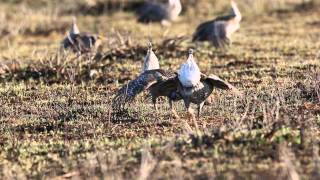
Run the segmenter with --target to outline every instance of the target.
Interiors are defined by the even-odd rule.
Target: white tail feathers
[[[193,52],[191,49],[189,52],[189,56],[186,63],[182,64],[182,65],[179,71],[179,77],[178,75],[179,80],[184,87],[193,87],[197,85],[200,81],[201,77],[201,73],[198,66],[194,60],[193,56]]]
[[[149,45],[147,55],[145,56],[144,61],[142,72],[149,70],[158,69],[160,68],[159,63],[159,61],[157,57],[153,51],[152,49],[152,45],[150,41],[148,44],[148,47]]]
[[[177,19],[182,10],[182,6],[180,0],[168,0],[168,17],[169,19],[174,21],[175,20]]]
[[[236,3],[233,1],[231,1],[232,11],[232,12],[235,16],[235,18],[239,23],[241,21],[242,17],[242,16],[238,8]]]
[[[77,18],[73,17],[73,22],[70,32],[70,34],[75,34],[73,35],[77,34],[80,34],[80,31],[76,23],[76,19]]]

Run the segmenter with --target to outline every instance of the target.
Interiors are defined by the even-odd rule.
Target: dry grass
[[[247,179],[319,179],[320,96],[320,81],[319,2],[315,1],[302,4],[298,1],[261,1],[238,0],[239,5],[243,12],[244,18],[241,29],[235,36],[232,48],[225,51],[215,50],[206,44],[196,45],[190,42],[190,37],[197,24],[224,12],[228,7],[226,1],[202,1],[192,8],[195,1],[185,1],[185,11],[179,22],[167,28],[157,24],[145,25],[136,23],[133,10],[141,1],[118,1],[114,4],[109,1],[72,1],[62,0],[57,3],[46,1],[8,0],[1,3],[0,56],[0,176],[4,179],[78,179],[82,178],[109,179]],[[193,133],[195,129],[193,123],[187,120],[182,101],[176,104],[181,121],[172,118],[165,98],[159,103],[160,109],[159,113],[154,112],[151,102],[141,97],[124,114],[112,114],[111,101],[116,90],[124,83],[134,78],[140,71],[142,60],[146,50],[146,42],[151,36],[161,65],[165,69],[177,70],[186,57],[187,50],[191,47],[196,50],[195,55],[201,70],[207,74],[214,73],[229,81],[245,93],[245,97],[236,97],[228,92],[214,91],[214,103],[205,107],[201,119],[198,123],[200,136]],[[59,44],[68,29],[71,18],[75,13],[78,18],[80,30],[98,33],[106,38],[103,49],[98,56],[92,55],[78,57],[72,54],[58,54]]]

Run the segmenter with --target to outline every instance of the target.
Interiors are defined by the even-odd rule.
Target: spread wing
[[[201,78],[205,80],[206,82],[210,84],[214,87],[225,90],[231,90],[232,92],[240,97],[242,97],[244,96],[243,92],[239,91],[239,90],[229,83],[219,78],[219,77],[215,75],[205,76],[203,73]]]
[[[171,77],[164,81],[158,82],[151,86],[150,89],[150,93],[157,96],[164,96],[168,97],[172,100],[180,100],[181,98],[180,94],[178,92],[178,88],[179,80],[177,74],[175,74],[171,76]]]
[[[208,76],[202,75],[201,79],[202,78],[203,79],[214,87],[225,90],[235,90],[236,88],[229,83],[221,79],[217,76],[216,75],[212,75]]]
[[[122,87],[117,93],[117,94],[113,100],[112,106],[114,110],[123,107],[124,105],[133,101],[137,95],[154,84],[157,83],[167,80],[170,76],[170,73],[160,69],[156,69],[158,70],[150,70],[146,71],[141,74],[135,79],[131,81],[127,84]]]

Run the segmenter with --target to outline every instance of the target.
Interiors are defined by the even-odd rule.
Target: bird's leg
[[[152,101],[155,109],[158,114],[157,100],[157,98],[156,97],[152,97]]]
[[[229,46],[231,46],[233,42],[232,42],[231,38],[227,38],[229,39],[227,41],[229,42],[227,42]]]
[[[189,120],[193,120],[192,121],[196,129],[196,133],[199,137],[199,128],[197,123],[196,120],[195,116],[194,111],[190,106],[190,102],[185,102],[185,105],[189,116]]]
[[[184,100],[185,107],[187,111],[189,119],[190,121],[190,118],[194,116],[193,110],[192,110],[190,106],[190,102],[186,100]]]
[[[155,101],[154,106],[154,107],[157,113],[158,113],[158,107]]]
[[[169,98],[169,103],[170,109],[172,113],[174,118],[176,119],[180,119],[180,118],[175,110],[173,105],[173,101]]]
[[[194,115],[194,110],[190,107],[188,108],[189,118],[191,118],[193,123],[195,127],[196,133],[197,136],[200,137],[200,132],[198,124],[196,120],[195,113]]]
[[[198,122],[200,120],[200,116],[202,111],[202,109],[205,103],[205,101],[199,104],[197,110],[198,108],[197,117]],[[203,126],[201,126],[205,128],[206,126],[206,124],[207,123],[203,122]]]
[[[195,44],[196,47],[198,48],[200,46],[199,41],[196,41]]]
[[[190,120],[192,120],[192,122],[193,122],[195,126],[197,131],[198,131],[199,127],[198,129],[198,123],[197,125],[196,118],[194,112],[194,110],[190,107],[187,108],[187,109],[189,116]]]
[[[197,116],[197,120],[201,120],[200,119],[201,112],[205,102],[203,102],[199,104],[197,109],[198,111]]]

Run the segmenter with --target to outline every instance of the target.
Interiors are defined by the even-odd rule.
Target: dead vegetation
[[[183,1],[186,6],[182,19],[172,27],[166,28],[156,24],[150,25],[141,25],[136,23],[132,10],[142,1],[71,1],[65,0],[54,3],[50,1],[8,0],[1,3],[2,14],[0,18],[2,25],[0,31],[0,83],[0,176],[4,179],[66,179],[75,178],[126,179],[283,179],[319,179],[320,161],[319,157],[320,117],[320,97],[319,28],[318,24],[319,6],[317,1],[300,2],[292,1],[239,1],[239,8],[244,10],[244,20],[231,48],[225,51],[213,49],[207,44],[191,44],[190,38],[193,31],[200,21],[209,19],[225,11],[227,7],[225,1],[200,1],[192,8],[196,1]],[[159,112],[155,112],[149,99],[140,98],[125,111],[117,115],[112,111],[111,102],[115,91],[124,83],[134,78],[140,72],[142,60],[147,49],[145,44],[152,37],[154,49],[160,60],[160,65],[165,69],[177,70],[185,58],[189,47],[195,48],[195,56],[200,67],[206,74],[214,73],[227,80],[244,92],[245,96],[236,98],[229,92],[214,91],[213,103],[205,107],[199,125],[199,132],[195,133],[194,123],[186,121],[182,102],[175,103],[182,121],[175,120],[171,115],[165,99],[159,101]],[[71,53],[59,54],[59,45],[69,27],[70,19],[72,14],[78,14],[79,27],[106,36],[105,47],[97,54],[90,54],[79,57]],[[201,11],[210,8],[215,11]],[[22,11],[13,13],[16,8]],[[193,14],[199,14],[196,19]]]

